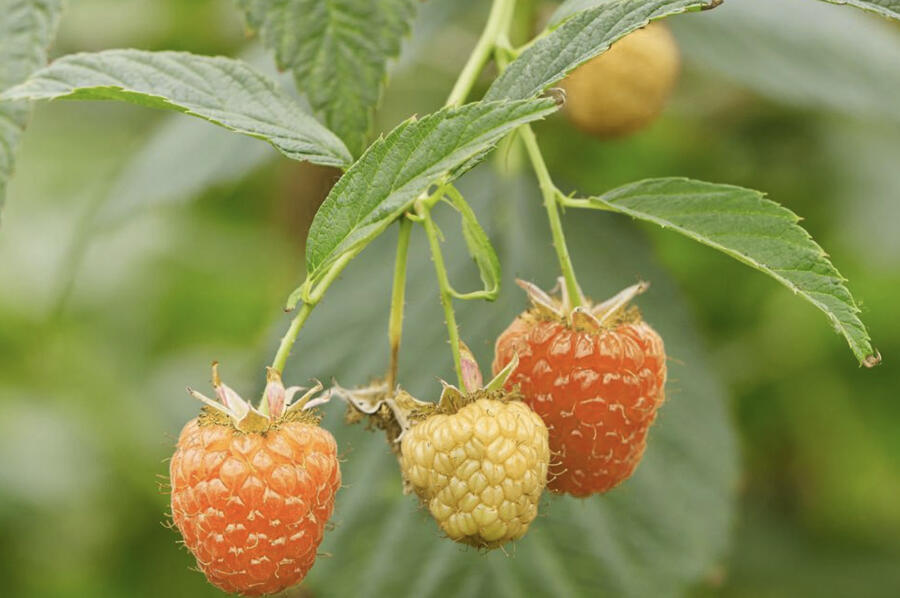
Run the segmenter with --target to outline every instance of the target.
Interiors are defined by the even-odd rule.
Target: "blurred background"
[[[900,367],[900,321],[893,312],[900,280],[900,27],[863,13],[810,0],[730,0],[713,12],[670,19],[683,53],[684,69],[675,97],[662,118],[640,134],[614,142],[596,142],[556,115],[536,128],[551,170],[561,187],[593,194],[641,178],[678,175],[760,189],[797,213],[849,282],[885,364],[862,370],[822,314],[765,276],[689,240],[609,214],[568,215],[574,260],[586,291],[599,299],[644,276],[654,287],[640,304],[646,318],[664,334],[672,361],[669,401],[652,433],[648,457],[633,480],[608,495],[587,501],[548,498],[534,530],[509,554],[479,555],[444,542],[411,497],[401,497],[395,464],[379,435],[343,425],[340,405],[328,406],[325,421],[343,447],[345,484],[320,560],[296,596],[431,595],[890,597],[900,595]],[[166,524],[165,463],[180,428],[198,409],[183,387],[209,388],[209,362],[218,359],[227,382],[247,395],[262,390],[264,369],[287,322],[280,305],[302,278],[305,228],[338,173],[285,160],[268,146],[184,117],[111,103],[58,102],[37,107],[20,152],[0,231],[0,567],[5,596],[215,596]],[[276,76],[270,57],[247,35],[239,12],[230,0],[78,0],[68,6],[52,55],[121,47],[241,56]],[[534,183],[510,146],[464,178],[462,187],[497,244],[507,279],[498,304],[460,307],[463,335],[487,368],[495,336],[526,303],[511,279],[518,275],[552,287],[555,266]],[[336,284],[303,333],[288,369],[289,381],[337,377],[343,385],[363,384],[386,366],[386,320],[394,231],[371,246]],[[485,1],[428,0],[396,64],[377,119],[378,131],[440,107],[486,16]],[[451,373],[433,275],[418,233],[413,253],[401,383],[424,398],[437,393],[437,378]],[[457,286],[478,283],[451,214],[441,215]]]

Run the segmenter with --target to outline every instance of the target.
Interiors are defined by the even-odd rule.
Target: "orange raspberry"
[[[309,395],[292,405],[276,373],[271,370],[267,396],[270,412],[267,416],[251,407],[214,376],[217,392],[226,408],[210,400],[201,415],[185,424],[170,464],[172,519],[209,582],[224,591],[252,597],[279,592],[300,582],[312,567],[341,482],[336,443],[331,434],[317,425],[316,418],[303,408]]]
[[[648,431],[664,398],[666,359],[662,339],[641,317],[635,308],[626,309],[629,300],[646,286],[636,285],[603,304],[570,310],[567,299],[557,302],[531,284],[521,282],[537,306],[522,314],[501,334],[496,343],[494,368],[497,372],[517,356],[518,364],[507,382],[508,387],[517,385],[525,401],[542,417],[549,430],[550,447],[553,455],[548,486],[554,492],[583,496],[608,491],[632,475],[645,450]]]

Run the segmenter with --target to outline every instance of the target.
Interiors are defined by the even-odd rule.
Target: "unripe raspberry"
[[[455,541],[478,547],[493,548],[522,537],[537,514],[540,496],[545,486],[550,453],[546,426],[532,410],[521,402],[479,398],[459,409],[456,413],[432,415],[408,430],[402,438],[400,463],[404,477],[428,508],[442,530]]]
[[[611,138],[628,134],[646,126],[659,115],[677,80],[680,66],[679,50],[675,40],[668,28],[663,23],[653,22],[644,28],[635,31],[614,43],[608,51],[579,66],[561,82],[567,97],[565,113],[578,128],[600,138]]]
[[[313,564],[341,482],[336,443],[331,434],[317,425],[315,417],[303,409],[306,397],[293,405],[273,371],[267,391],[270,412],[268,416],[252,408],[213,375],[224,410],[210,400],[203,413],[183,428],[170,464],[172,518],[202,572],[212,584],[226,592],[254,596],[276,593],[301,582]]]
[[[549,297],[537,288],[524,283],[537,307],[518,316],[497,340],[494,367],[497,371],[517,357],[518,364],[509,379],[508,385],[517,385],[525,401],[542,417],[550,432],[550,446],[555,457],[548,486],[552,491],[580,496],[607,491],[628,478],[638,465],[646,447],[648,431],[664,398],[666,359],[662,339],[640,316],[635,309],[627,310],[627,302],[644,287],[638,284],[602,305],[569,311],[561,304],[555,314]]]
[[[518,394],[502,389],[518,362],[515,358],[485,385],[474,357],[464,344],[460,343],[460,374],[463,390],[445,383],[438,403],[420,401],[399,388],[388,388],[385,383],[377,382],[366,388],[351,390],[335,387],[334,392],[346,399],[350,407],[348,421],[357,421],[367,415],[369,423],[386,431],[392,449],[397,453],[406,492],[415,492],[427,507],[444,533],[452,540],[479,548],[492,549],[524,536],[537,514],[540,497],[546,485],[550,454],[547,428],[541,418],[518,399]]]

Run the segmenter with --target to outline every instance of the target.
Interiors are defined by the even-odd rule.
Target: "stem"
[[[579,307],[581,303],[581,294],[575,277],[574,270],[566,243],[559,214],[558,199],[559,192],[553,183],[534,134],[529,125],[525,125],[520,128],[521,135],[539,183],[552,234],[553,243],[559,262],[572,308]]]
[[[552,234],[553,245],[556,252],[565,284],[571,308],[582,306],[582,296],[574,273],[574,269],[566,242],[559,213],[559,200],[560,194],[552,180],[532,129],[528,124],[517,129],[520,133],[539,183]],[[497,38],[506,41],[506,46],[496,46],[495,60],[501,73],[508,66],[510,55],[508,32],[512,23],[510,19]]]
[[[508,30],[515,7],[516,0],[494,0],[484,29],[453,88],[446,102],[446,106],[459,106],[465,101],[496,45],[498,38]],[[303,297],[303,303],[282,340],[272,364],[273,369],[282,373],[287,359],[301,329],[311,311],[319,302],[329,287],[358,252],[343,255],[322,279]],[[441,298],[445,310],[456,369],[462,386],[461,365],[458,333],[452,308],[449,283],[437,239],[434,225],[429,216],[430,207],[423,208],[419,207],[429,237],[441,287]],[[399,346],[402,325],[402,299],[397,307],[397,275],[395,271],[395,286],[391,312],[390,335],[396,334],[397,350]],[[390,339],[392,349],[391,382],[395,379],[395,339],[392,335]],[[401,224],[401,235],[405,224]],[[401,249],[398,244],[398,258]]]
[[[280,374],[283,373],[284,368],[293,346],[296,341],[299,332],[315,305],[315,303],[308,303],[304,302],[298,311],[281,341],[271,366],[275,370]]]
[[[412,223],[408,218],[402,217],[399,223],[399,228],[389,323],[390,364],[388,372],[387,383],[388,390],[392,391],[396,383],[397,378],[399,351],[402,338],[408,249],[411,235]]]
[[[352,259],[358,255],[359,249],[351,252],[346,253],[336,260],[324,277],[310,290],[309,295],[304,301],[310,303],[314,306],[318,304],[327,290],[334,281],[343,271]]]
[[[420,204],[418,211],[423,220],[423,224],[429,242],[439,286],[440,297],[445,316],[454,364],[460,388],[465,388],[462,372],[459,334],[452,303],[452,292],[441,250],[439,237],[429,209]]]
[[[509,27],[509,16],[515,9],[515,0],[494,0],[491,9],[486,25],[475,47],[469,57],[446,102],[445,106],[458,106],[464,103],[493,50],[498,36]]]

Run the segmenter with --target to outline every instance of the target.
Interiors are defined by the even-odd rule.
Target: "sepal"
[[[541,317],[562,319],[572,328],[594,332],[614,326],[620,321],[629,317],[629,303],[649,288],[649,283],[642,281],[623,290],[611,298],[599,304],[594,304],[578,290],[581,305],[573,308],[566,286],[561,277],[556,287],[559,291],[559,298],[553,296],[532,283],[520,279],[515,282],[524,289],[537,315]]]
[[[188,387],[189,394],[217,412],[230,418],[236,428],[244,432],[263,432],[290,413],[308,410],[329,401],[330,391],[314,398],[324,387],[318,382],[310,389],[296,386],[285,389],[279,372],[271,368],[267,368],[267,382],[259,408],[244,399],[235,391],[221,381],[218,370],[218,362],[212,364],[212,380],[217,400],[212,399]],[[300,398],[295,400],[296,395],[301,392],[305,392]]]

